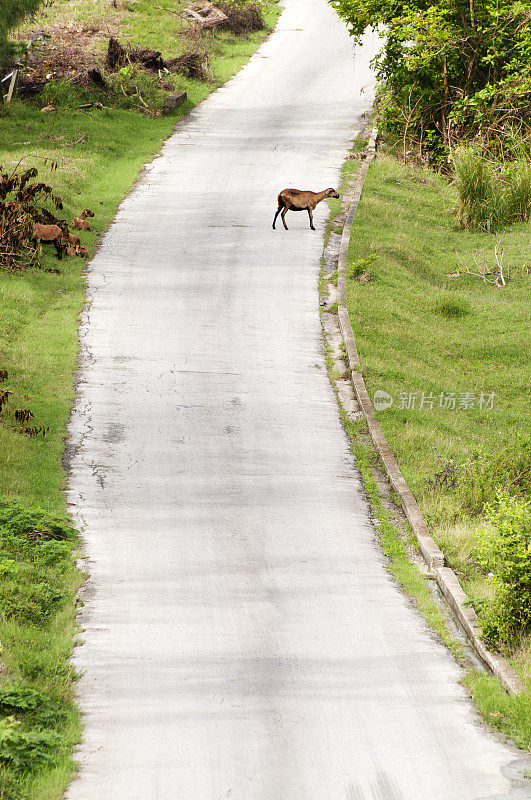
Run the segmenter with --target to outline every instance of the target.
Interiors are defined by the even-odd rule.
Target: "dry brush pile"
[[[56,224],[57,220],[53,213],[43,205],[50,202],[56,210],[62,210],[63,206],[60,198],[55,195],[52,187],[42,182],[31,182],[38,174],[37,169],[33,167],[20,173],[15,170],[9,174],[0,165],[0,269],[9,270],[19,269],[40,264],[39,250],[33,238],[34,224]],[[53,164],[52,169],[58,166]]]

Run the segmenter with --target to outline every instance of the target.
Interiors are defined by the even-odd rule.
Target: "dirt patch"
[[[90,70],[98,70],[103,66],[102,43],[116,32],[111,24],[95,24],[69,23],[52,27],[47,32],[37,31],[32,34],[31,40],[32,44],[29,51],[22,84],[23,89],[24,83],[41,85],[55,78],[63,78],[79,83],[88,84],[91,79],[88,74]]]

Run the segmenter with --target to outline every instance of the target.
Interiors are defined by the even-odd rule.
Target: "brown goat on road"
[[[58,259],[61,259],[63,254],[63,247],[62,240],[64,233],[64,229],[54,224],[47,225],[43,224],[35,224],[33,230],[32,239],[35,241],[38,248],[42,242],[52,242],[56,249]]]
[[[288,188],[281,191],[278,197],[278,208],[275,214],[272,227],[275,229],[275,225],[278,214],[282,212],[281,217],[285,229],[289,230],[285,221],[285,216],[288,210],[299,211],[307,210],[309,215],[310,227],[314,231],[313,220],[313,211],[318,203],[324,199],[331,197],[337,198],[340,196],[335,189],[329,188],[317,193],[309,190],[300,190]]]
[[[90,225],[86,219],[86,217],[94,217],[94,213],[88,209],[84,209],[80,216],[74,218],[72,223],[72,227],[76,229],[86,230],[90,231],[91,229]]]

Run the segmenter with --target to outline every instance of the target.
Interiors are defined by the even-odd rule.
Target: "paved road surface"
[[[323,0],[288,0],[278,29],[243,72],[194,112],[164,147],[163,154],[124,202],[93,263],[89,284],[90,305],[82,329],[82,366],[72,429],[70,499],[84,524],[90,576],[82,618],[86,644],[76,652],[76,664],[87,671],[80,688],[87,729],[80,755],[80,776],[69,789],[69,800],[468,800],[509,791],[503,771],[515,754],[484,732],[458,683],[460,671],[387,576],[326,372],[318,311],[317,278],[326,210],[322,204],[316,213],[317,232],[309,231],[307,214],[288,215],[290,232],[270,230],[277,192],[285,186],[320,189],[336,184],[348,142],[371,100],[372,83],[368,63],[376,43],[370,39],[354,60],[346,30]]]

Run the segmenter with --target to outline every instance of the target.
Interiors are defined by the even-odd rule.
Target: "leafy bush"
[[[99,99],[95,91],[91,91],[85,87],[77,83],[60,78],[55,78],[46,83],[40,96],[43,105],[55,105],[65,107],[76,108],[79,104],[93,102]]]
[[[3,620],[15,620],[20,623],[43,624],[51,617],[62,603],[65,597],[64,593],[50,582],[45,580],[37,581],[31,578],[38,578],[38,575],[25,574],[9,581],[4,580],[0,581],[0,612]]]
[[[63,540],[72,539],[75,534],[74,528],[67,517],[51,513],[39,508],[28,507],[18,500],[0,500],[0,541],[3,533],[8,533],[34,540]]]
[[[0,713],[6,716],[20,717],[24,720],[29,720],[40,725],[50,725],[65,717],[66,713],[52,698],[34,689],[18,684],[13,684],[0,689]]]
[[[45,731],[25,730],[21,722],[11,716],[0,720],[0,762],[6,763],[21,771],[31,771],[41,768],[45,764],[52,765],[56,760],[60,750],[64,745],[64,738],[52,731]]]
[[[492,163],[484,156],[477,146],[457,148],[453,156],[454,182],[458,197],[456,208],[456,212],[459,223],[466,228],[475,228],[489,231],[514,222],[528,220],[531,213],[531,160],[521,159],[507,165]]]
[[[380,128],[403,138],[406,153],[407,143],[443,156],[453,144],[478,135],[501,142],[503,149],[512,150],[515,140],[529,136],[529,94],[531,83],[531,27],[529,23],[529,3],[521,0],[500,0],[480,3],[475,0],[458,3],[447,0],[414,0],[408,3],[397,3],[393,0],[330,0],[356,37],[360,38],[368,25],[379,30],[385,42],[382,51],[376,58]]]
[[[478,450],[471,455],[470,459],[458,468],[458,479],[456,489],[457,496],[465,510],[472,516],[482,514],[485,504],[495,501],[497,489],[515,497],[526,497],[531,480],[531,439],[520,436],[493,452]]]
[[[482,605],[479,616],[484,635],[491,644],[497,647],[514,644],[514,640],[525,634],[531,630],[531,501],[509,496],[498,488],[494,501],[486,505],[485,510],[488,523],[481,542],[482,557],[484,568],[493,574],[494,594],[491,601]]]
[[[26,507],[19,501],[0,501],[0,614],[3,620],[10,620],[32,625],[45,625],[63,604],[68,596],[63,584],[63,574],[70,568],[70,555],[74,531],[68,518],[35,508]]]

